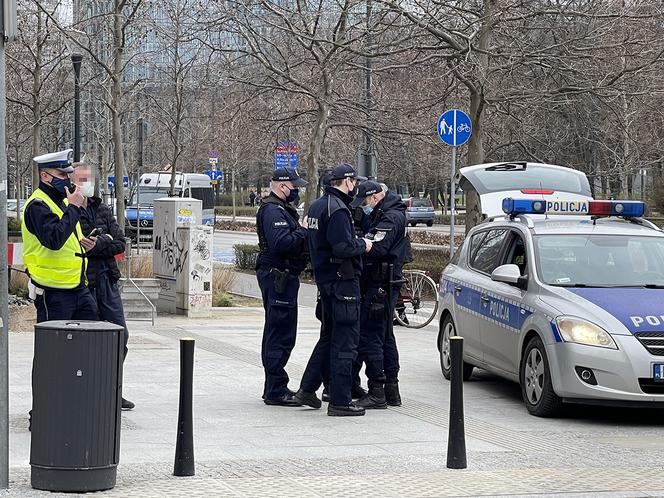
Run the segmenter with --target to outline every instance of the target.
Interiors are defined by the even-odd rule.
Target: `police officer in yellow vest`
[[[72,149],[43,155],[33,158],[38,165],[40,182],[26,203],[22,219],[23,259],[30,279],[29,286],[30,297],[35,301],[38,322],[53,320],[98,320],[98,315],[96,303],[86,284],[86,254],[95,246],[96,237],[83,237],[79,221],[85,197],[69,180],[69,174],[74,171],[72,164]]]

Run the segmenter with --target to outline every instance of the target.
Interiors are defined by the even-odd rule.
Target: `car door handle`
[[[480,298],[483,303],[488,303],[490,300],[488,296],[484,295],[482,295],[481,298]]]

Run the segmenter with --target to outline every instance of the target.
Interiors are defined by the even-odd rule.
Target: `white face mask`
[[[93,197],[94,193],[94,184],[91,182],[83,182],[77,187],[81,190],[81,194],[85,197],[88,198]]]

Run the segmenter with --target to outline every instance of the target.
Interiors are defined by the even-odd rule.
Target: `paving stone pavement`
[[[130,322],[130,351],[125,366],[124,395],[137,403],[135,411],[123,412],[121,454],[116,488],[102,493],[108,497],[235,496],[406,496],[612,496],[617,497],[664,496],[664,435],[661,411],[574,407],[564,419],[539,419],[528,415],[521,403],[518,386],[480,371],[465,386],[465,399],[468,470],[446,469],[449,386],[440,376],[434,324],[422,330],[395,329],[402,359],[401,387],[405,405],[353,418],[328,418],[322,409],[266,407],[260,399],[263,381],[260,354],[262,309],[231,309],[211,320],[159,317],[155,328],[144,322]],[[0,496],[73,496],[35,491],[30,486],[29,443],[26,415],[31,403],[30,374],[32,351],[32,333],[10,333],[10,489]],[[172,476],[178,403],[179,361],[178,338],[187,336],[196,338],[194,393],[196,477],[178,478]],[[300,308],[298,342],[287,368],[295,389],[319,331],[310,308]]]

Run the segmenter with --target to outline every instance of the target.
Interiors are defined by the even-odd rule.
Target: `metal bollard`
[[[450,403],[450,413],[447,458],[447,468],[458,469],[463,469],[467,468],[464,421],[463,396],[463,338],[459,336],[452,336],[450,340],[451,370]]]
[[[194,350],[195,342],[193,338],[182,338],[180,341],[180,385],[179,408],[177,436],[175,458],[173,476],[195,476],[194,448],[193,439],[193,413],[192,409],[193,389],[193,370]]]

